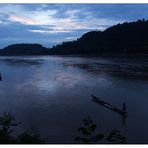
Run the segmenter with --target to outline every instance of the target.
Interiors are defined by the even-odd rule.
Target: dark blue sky
[[[118,23],[134,21],[138,20],[143,18],[148,19],[148,4],[0,4],[0,48],[4,47],[10,44],[17,43],[39,43],[47,47],[66,41],[73,40],[81,36],[82,34],[91,30],[103,30],[110,26]]]

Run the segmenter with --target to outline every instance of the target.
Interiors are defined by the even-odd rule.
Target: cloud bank
[[[126,21],[130,21],[135,20],[141,18],[147,18],[148,14],[148,5],[131,5],[115,4],[117,5],[109,4],[52,4],[0,4],[0,33],[1,31],[0,40],[1,38],[0,44],[0,48],[7,45],[12,43],[25,42],[37,42],[42,44],[46,46],[50,46],[56,43],[71,39],[75,39],[80,36],[84,33],[88,31],[95,30],[103,30],[112,25]]]

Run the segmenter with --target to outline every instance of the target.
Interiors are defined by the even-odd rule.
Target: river
[[[34,127],[39,130],[41,136],[46,138],[46,143],[78,143],[73,139],[80,134],[77,129],[84,124],[82,120],[88,116],[97,124],[97,131],[106,135],[114,129],[118,129],[126,138],[127,143],[148,143],[148,59],[141,58],[137,59],[119,58],[80,57],[52,56],[23,56],[17,57],[13,57],[0,57],[0,70],[3,80],[0,84],[0,115],[4,112],[11,112],[17,120],[21,122],[20,129],[26,129],[30,127]],[[103,100],[121,109],[123,102],[126,103],[126,108],[128,113],[127,118],[123,120],[121,115],[102,106],[92,101],[91,94],[99,97]],[[107,143],[105,140],[101,143]]]

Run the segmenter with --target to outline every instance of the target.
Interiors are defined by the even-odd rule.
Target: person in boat
[[[0,72],[0,81],[2,81],[2,77]]]
[[[124,101],[123,106],[123,111],[126,111],[126,103]]]

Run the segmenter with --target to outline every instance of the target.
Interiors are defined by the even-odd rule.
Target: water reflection
[[[26,81],[20,84],[17,84],[16,86],[16,90],[21,91],[23,92],[21,93],[27,93],[37,91],[44,91],[51,92],[55,90],[56,88],[56,82],[52,80],[42,79],[36,79],[39,78],[35,76],[37,75],[34,75],[34,79],[29,79]]]
[[[70,67],[82,69],[92,74],[98,75],[105,74],[109,74],[113,76],[124,77],[122,78],[133,79],[141,79],[148,80],[148,65],[140,65],[136,64],[138,65],[131,63],[133,64],[125,63],[127,64],[123,63],[104,63],[106,64],[100,63],[95,63],[97,62],[89,64],[82,63],[78,63],[72,64],[73,63],[68,64],[70,63],[62,64],[65,66],[69,68]]]
[[[74,88],[75,87],[82,82],[83,83],[85,79],[85,76],[80,73],[79,74],[74,72],[72,74],[70,73],[65,72],[61,72],[56,74],[54,80],[55,78],[55,82],[62,83],[65,87],[70,88]]]
[[[4,58],[2,59],[0,59],[1,62],[4,62],[9,65],[16,66],[22,66],[20,65],[24,66],[35,65],[39,65],[43,63],[45,61],[42,59],[27,59],[15,58],[17,59],[13,58],[7,58],[9,59],[5,58],[7,59]]]

